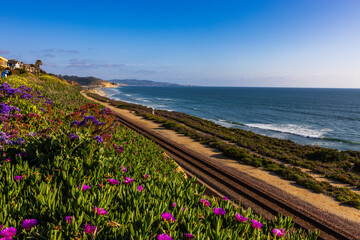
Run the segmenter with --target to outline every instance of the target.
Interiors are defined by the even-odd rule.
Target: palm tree
[[[36,63],[35,64],[37,68],[40,68],[41,64],[42,66],[42,61],[40,60],[36,60]]]

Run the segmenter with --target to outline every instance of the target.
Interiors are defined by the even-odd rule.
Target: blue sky
[[[122,1],[66,1],[19,1],[16,5],[7,7],[3,4],[0,19],[2,26],[0,56],[18,59],[26,63],[32,63],[39,59],[43,61],[43,69],[51,73],[84,76],[95,76],[106,80],[127,78],[146,79],[186,84],[213,86],[257,86],[280,87],[341,87],[360,88],[360,0],[261,0],[214,1],[210,0],[188,1],[140,1],[136,0]]]

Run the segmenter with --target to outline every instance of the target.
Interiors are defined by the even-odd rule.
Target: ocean
[[[297,143],[305,145],[315,145],[342,150],[360,150],[360,89],[320,89],[298,88],[261,88],[239,87],[147,87],[125,86],[116,88],[103,89],[109,98],[139,104],[158,109],[181,112],[209,120],[227,127],[239,128],[268,136],[285,139],[289,139]]]

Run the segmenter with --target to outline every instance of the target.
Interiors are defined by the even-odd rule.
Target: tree
[[[38,68],[40,68],[41,64],[42,66],[42,61],[40,60],[36,60],[35,66]]]

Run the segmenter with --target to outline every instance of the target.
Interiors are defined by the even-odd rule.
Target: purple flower
[[[96,206],[95,206],[93,210],[95,212],[99,215],[106,215],[108,212],[104,209],[103,208],[101,209]]]
[[[99,135],[95,136],[93,139],[97,140],[98,143],[103,143],[103,140],[101,136]]]
[[[241,222],[244,222],[248,220],[248,218],[244,217],[238,213],[235,214],[237,220]]]
[[[21,224],[24,229],[29,230],[37,224],[39,222],[35,219],[25,219]]]
[[[85,224],[84,227],[84,232],[87,233],[94,234],[97,229],[97,228],[96,226],[88,225],[90,224]]]
[[[223,196],[223,200],[226,201],[229,199],[225,196]]]
[[[119,183],[120,182],[114,179],[109,179],[107,180],[111,183],[109,184],[118,185]]]
[[[175,201],[172,205],[173,208],[175,208],[177,203]]]
[[[77,125],[81,122],[77,121],[75,121],[71,123],[70,126],[70,127],[74,127],[72,126]]]
[[[184,209],[186,208],[182,207],[182,211],[186,210]]]
[[[21,175],[20,176],[16,176],[15,175],[14,180],[19,181],[23,178]]]
[[[205,199],[200,199],[200,202],[204,204],[204,206],[209,207],[212,205]]]
[[[73,133],[72,132],[69,136],[70,139],[79,139],[79,136]]]
[[[286,233],[287,232],[283,229],[278,229],[276,228],[272,230],[272,234],[273,232],[277,237],[281,237],[285,235]]]
[[[251,222],[252,222],[252,226],[256,229],[260,229],[263,225],[263,224],[259,222],[254,219],[252,219]]]
[[[78,186],[79,190],[81,188],[83,192],[87,190],[90,190],[92,188],[88,185],[84,185],[82,186]]]
[[[185,233],[186,240],[187,239],[192,239],[195,237],[193,235],[189,233]]]
[[[169,235],[165,234],[159,234],[157,237],[158,240],[173,240]]]
[[[137,187],[139,192],[141,192],[143,189],[144,188],[140,185]]]
[[[222,208],[214,208],[213,211],[216,215],[225,215],[226,213],[224,209]]]
[[[162,217],[164,221],[173,222],[171,221],[176,221],[172,214],[171,214],[167,212],[163,213],[162,212],[161,217]]]
[[[71,223],[73,216],[65,216],[65,221],[69,222],[68,223],[68,224],[72,224]]]
[[[17,232],[16,228],[12,227],[7,227],[9,228],[5,228],[1,230],[0,235],[6,239],[6,238],[10,238],[10,239],[14,236],[15,236]]]

